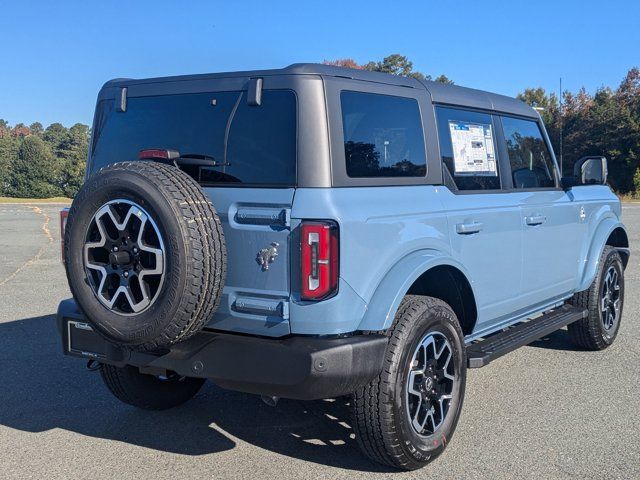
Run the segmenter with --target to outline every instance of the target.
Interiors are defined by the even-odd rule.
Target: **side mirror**
[[[607,159],[602,156],[586,156],[577,161],[574,167],[574,176],[578,185],[583,185],[596,184],[601,185],[606,184],[608,172]]]

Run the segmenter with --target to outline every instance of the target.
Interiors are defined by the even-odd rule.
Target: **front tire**
[[[595,278],[589,289],[575,294],[570,303],[578,307],[588,309],[588,317],[568,325],[568,331],[571,341],[578,347],[589,350],[603,350],[613,343],[619,330],[624,300],[624,269],[621,257],[617,250],[610,246],[605,246],[599,261],[599,267]]]
[[[181,377],[171,373],[165,377],[159,377],[140,373],[136,367],[128,366],[121,368],[106,364],[102,364],[100,370],[101,376],[106,386],[114,396],[124,403],[146,410],[164,410],[178,406],[186,402],[196,395],[204,383],[205,379]]]
[[[354,428],[359,445],[367,457],[379,463],[406,470],[414,470],[422,467],[441,454],[454,433],[463,403],[466,378],[466,362],[463,335],[455,313],[445,302],[435,298],[411,295],[404,298],[388,335],[389,340],[382,372],[376,379],[353,395],[352,408]]]

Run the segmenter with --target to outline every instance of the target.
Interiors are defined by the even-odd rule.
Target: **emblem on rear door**
[[[278,255],[277,249],[280,245],[276,242],[272,242],[268,248],[264,248],[259,251],[256,259],[259,265],[261,265],[263,271],[269,271],[269,265],[274,262]]]

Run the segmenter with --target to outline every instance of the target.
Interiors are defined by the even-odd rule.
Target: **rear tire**
[[[389,340],[382,372],[374,381],[354,393],[352,404],[353,424],[357,440],[364,454],[375,462],[401,469],[414,470],[422,467],[441,454],[454,433],[462,407],[466,378],[466,360],[463,334],[455,314],[448,304],[438,299],[424,296],[406,296],[400,306],[393,325],[388,332]],[[438,410],[442,398],[443,410]],[[441,355],[434,355],[439,350]],[[424,430],[420,426],[424,422]]]
[[[599,260],[599,267],[595,278],[589,289],[575,294],[569,302],[578,307],[588,309],[588,317],[568,325],[568,332],[572,343],[581,348],[589,350],[603,350],[613,343],[619,330],[624,300],[624,269],[621,257],[615,248],[606,245]]]
[[[204,383],[205,379],[181,377],[174,374],[164,379],[154,376],[140,373],[137,368],[130,366],[120,368],[102,363],[100,370],[101,376],[105,384],[113,395],[124,403],[146,410],[163,410],[175,407],[188,401],[198,392]]]

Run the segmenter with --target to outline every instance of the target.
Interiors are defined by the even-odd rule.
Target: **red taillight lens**
[[[301,300],[321,300],[329,297],[337,293],[339,266],[339,238],[337,225],[333,222],[309,221],[301,223]]]
[[[64,243],[65,231],[69,210],[69,208],[65,208],[60,211],[60,222],[61,244],[61,261],[64,263],[65,258],[64,253]]]
[[[141,160],[161,160],[163,159],[168,160],[172,160],[180,157],[180,153],[174,150],[166,149],[144,149],[139,152],[138,158]]]

